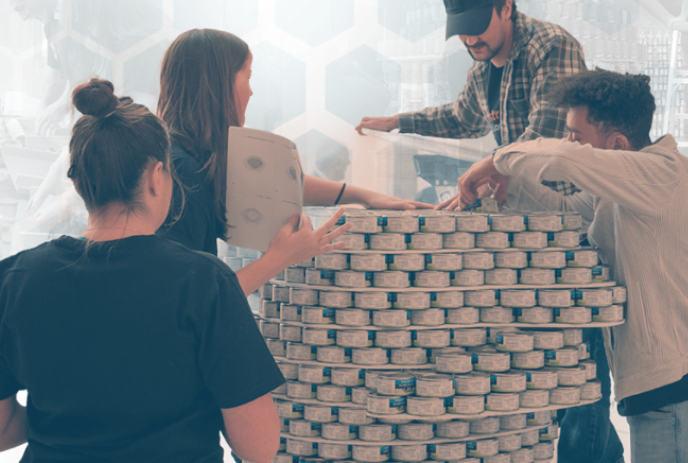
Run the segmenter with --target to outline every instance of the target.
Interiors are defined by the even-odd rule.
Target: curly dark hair
[[[564,78],[554,85],[548,95],[549,101],[557,107],[568,109],[584,105],[588,110],[588,122],[606,133],[616,131],[624,135],[635,149],[639,150],[651,144],[649,135],[656,107],[649,83],[651,77],[644,75],[621,74],[597,68],[593,71],[586,71]]]
[[[501,11],[505,4],[506,4],[506,0],[494,0],[493,4],[498,14],[501,18]],[[509,19],[514,20],[516,19],[517,13],[517,9],[516,0],[513,0],[512,3],[511,15]]]

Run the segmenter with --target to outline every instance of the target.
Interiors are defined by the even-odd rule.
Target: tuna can
[[[493,434],[499,432],[500,428],[500,424],[499,417],[491,417],[475,420],[470,422],[470,430],[471,434]]]
[[[563,230],[577,230],[582,228],[582,218],[580,214],[572,213],[562,213],[563,223]]]
[[[274,285],[268,282],[263,285],[259,290],[259,295],[262,299],[267,301],[271,301],[272,293],[272,289]]]
[[[283,321],[302,322],[302,306],[288,305],[283,304],[280,310],[280,320]]]
[[[580,237],[578,232],[574,231],[561,231],[563,232],[551,233],[547,233],[548,245],[549,247],[572,248],[579,246],[580,242]]]
[[[272,301],[277,302],[282,302],[289,303],[289,294],[290,288],[281,286],[273,285],[272,292]]]
[[[314,258],[310,258],[310,259],[305,260],[297,264],[296,263],[296,267],[307,268],[315,268],[315,260]]]
[[[316,437],[321,435],[321,423],[313,423],[308,421],[302,420],[291,420],[289,424],[289,434],[300,437]]]
[[[390,415],[403,413],[406,411],[407,397],[405,396],[387,396],[372,393],[368,394],[367,407],[367,411],[371,413]]]
[[[304,419],[308,421],[323,423],[336,422],[338,417],[338,407],[323,406],[317,405],[304,405]]]
[[[412,286],[418,287],[439,288],[450,287],[450,275],[448,272],[436,271],[424,271],[415,273],[415,278]]]
[[[616,322],[624,320],[624,309],[622,305],[613,305],[605,307],[593,307],[591,311],[592,313],[592,318],[593,322]]]
[[[459,439],[468,436],[470,432],[469,423],[465,421],[451,421],[445,422],[437,423],[436,430],[436,437],[442,438]]]
[[[590,358],[590,343],[589,341],[585,341],[577,346],[578,352],[578,356],[579,362]],[[593,310],[594,312],[594,307]]]
[[[417,233],[415,234],[404,235],[406,236],[407,249],[412,250],[437,250],[442,249],[443,243],[443,239],[441,234],[431,233]]]
[[[279,281],[284,281],[284,270],[282,270],[278,275],[274,277],[274,280]]]
[[[386,260],[389,271],[402,271],[404,272],[421,271],[425,269],[425,257],[421,254],[408,254],[404,255],[387,255]]]
[[[511,269],[497,268],[499,269],[494,269],[485,271],[485,284],[490,285],[513,285],[517,284],[518,277],[517,270]]]
[[[420,397],[429,397],[442,398],[454,395],[454,384],[453,377],[449,375],[435,374],[416,378],[416,395]]]
[[[354,305],[356,308],[367,309],[386,309],[391,308],[392,304],[391,298],[388,293],[380,292],[358,292],[354,294]]]
[[[526,414],[527,420],[527,426],[541,426],[548,425],[552,423],[552,411],[548,410],[542,411],[534,411]]]
[[[367,234],[382,233],[382,229],[381,222],[377,216],[359,215],[354,216],[346,216],[346,223],[351,223],[350,233],[355,234]]]
[[[544,251],[546,252],[533,252],[529,254],[529,266],[535,268],[560,269],[566,267],[566,252]]]
[[[327,308],[319,307],[302,307],[302,322],[305,324],[333,324],[335,320],[335,310]]]
[[[579,403],[581,396],[581,392],[580,387],[559,387],[550,391],[550,403],[554,405],[575,405]]]
[[[405,288],[411,286],[411,276],[408,272],[394,271],[388,271],[384,272],[375,272],[373,275],[373,286],[385,288]]]
[[[517,252],[498,252],[494,254],[494,263],[495,267],[500,268],[520,269],[528,267],[528,254],[524,252],[519,251]]]
[[[377,348],[354,348],[352,351],[352,363],[366,365],[377,365],[386,364],[389,362],[388,351],[387,349]]]
[[[431,308],[432,309],[417,310],[411,312],[411,322],[413,325],[424,326],[436,326],[444,324],[445,318],[443,309]],[[430,347],[443,347],[436,345],[434,346],[427,346]]]
[[[592,322],[592,312],[590,308],[586,307],[571,307],[569,308],[557,308],[553,309],[555,321],[556,323],[577,324],[584,324]]]
[[[466,305],[470,306],[475,307],[487,308],[495,306],[499,304],[499,298],[496,291],[491,289],[485,290],[466,291],[464,296]]]
[[[485,410],[485,396],[481,395],[464,396],[456,395],[445,399],[445,401],[447,408],[447,412],[453,414],[458,414],[473,415],[481,413]]]
[[[425,270],[448,271],[456,271],[462,269],[462,254],[429,254],[425,256]]]
[[[510,454],[508,453],[499,453],[493,456],[485,457],[482,459],[482,463],[511,463]]]
[[[312,399],[316,398],[317,394],[317,385],[298,382],[296,381],[287,381],[287,396],[291,398],[298,399]]]
[[[487,439],[475,441],[470,441],[466,442],[467,451],[468,457],[487,457],[497,455],[499,451],[498,448],[498,441],[495,437],[495,439]]]
[[[526,428],[527,424],[526,416],[525,412],[520,414],[500,416],[500,431],[514,430],[518,430]]]
[[[383,462],[389,460],[391,452],[391,446],[364,446],[354,445],[352,448],[352,456],[355,461],[362,462]]]
[[[516,318],[516,321],[520,323],[537,324],[545,324],[553,322],[553,309],[540,307],[533,307],[529,308],[524,308],[514,309],[518,311]]]
[[[525,220],[523,216],[519,215],[505,214],[491,214],[488,219],[491,231],[510,232],[517,232],[524,231],[526,228]]]
[[[302,364],[298,366],[298,380],[303,383],[308,383],[321,384],[330,383],[331,379],[331,367],[325,367]]]
[[[579,365],[585,367],[586,371],[586,380],[589,381],[593,380],[597,378],[596,371],[596,363],[594,360],[586,359],[587,360],[579,361]]]
[[[266,339],[265,341],[269,351],[273,356],[278,357],[287,357],[286,347],[286,343],[285,342],[273,339]]]
[[[360,387],[352,388],[352,403],[360,405],[366,405],[370,391],[366,388]]]
[[[594,380],[586,383],[580,387],[581,395],[581,400],[597,400],[602,398],[601,385],[600,380]]]
[[[518,434],[510,434],[512,435],[501,436],[497,438],[498,440],[499,452],[508,452],[515,451],[520,449],[522,445],[521,440],[521,436]],[[511,463],[510,457],[507,461],[507,463]]]
[[[288,384],[284,383],[283,384],[272,391],[273,394],[279,394],[286,395],[288,391],[287,385]]]
[[[418,292],[400,292],[395,295],[395,301],[392,306],[396,309],[416,310],[425,309],[431,307],[431,297],[430,293]]]
[[[419,462],[428,459],[427,445],[396,445],[392,447],[391,455],[393,460],[407,462]]]
[[[513,233],[513,239],[511,245],[515,248],[538,249],[547,247],[547,234],[542,232],[527,231],[529,232]]]
[[[520,272],[519,279],[519,284],[538,285],[553,285],[556,281],[555,274],[555,270],[547,269],[528,268],[518,271]]]
[[[359,370],[350,368],[333,368],[331,371],[331,383],[338,386],[355,387],[364,385],[365,371],[364,369]]]
[[[477,214],[467,213],[456,216],[456,227],[457,231],[475,233],[486,232],[490,231],[490,227],[487,214]]]
[[[476,329],[458,329],[452,330],[452,345],[465,347],[474,346],[478,346],[486,344],[487,338],[486,330],[483,328],[478,328]]]
[[[523,448],[509,452],[510,457],[511,459],[511,463],[534,463],[534,451],[532,447],[521,447]],[[548,462],[550,460],[544,460]]]
[[[352,254],[350,257],[350,263],[349,265],[351,270],[363,272],[386,271],[387,267],[386,256],[382,254]]]
[[[321,291],[319,295],[320,305],[325,307],[338,308],[347,308],[353,306],[353,300],[352,293],[347,291]]]
[[[548,350],[545,351],[545,364],[548,366],[560,366],[569,367],[578,365],[578,353],[577,349],[571,348],[562,348],[564,349]]]
[[[352,453],[349,445],[345,444],[319,443],[318,446],[318,456],[325,460],[345,460],[350,458]],[[340,439],[332,439],[335,440],[342,440]],[[333,424],[329,424],[330,427]],[[325,432],[323,428],[323,434]]]
[[[583,342],[583,332],[581,328],[574,328],[570,329],[566,329],[562,330],[564,338],[564,346],[575,346]]]
[[[440,292],[431,293],[431,307],[450,309],[460,307],[464,305],[464,293],[461,291],[444,291]]]
[[[369,247],[371,250],[390,251],[401,251],[407,248],[404,234],[389,234],[380,234],[370,235],[369,243]]]
[[[294,380],[298,379],[298,365],[290,363],[276,362],[283,376],[288,380]]]
[[[554,447],[553,443],[547,442],[542,442],[544,443],[539,443],[534,446],[533,447],[534,456],[535,460],[551,460],[554,456]]]
[[[389,215],[386,219],[386,224],[383,228],[384,232],[389,233],[397,233],[406,234],[419,232],[419,219],[417,213],[413,212],[409,213],[404,213],[397,215]]]
[[[409,423],[407,424],[399,424],[397,437],[404,440],[415,441],[432,440],[435,436],[434,428],[433,424],[425,423]]]
[[[373,311],[373,323],[375,326],[386,327],[402,327],[410,325],[411,321],[411,312],[406,310],[391,310],[387,311]]]
[[[449,329],[444,330],[424,330],[415,332],[415,339],[412,344],[417,347],[430,348],[437,348],[450,346],[451,342],[451,333]]]
[[[496,372],[501,372],[508,371],[510,367],[510,355],[507,353],[474,353],[472,356],[473,367],[475,371]]]
[[[540,350],[535,350],[528,352],[516,352],[511,355],[511,364],[512,368],[527,369],[538,369],[544,367],[544,352]]]
[[[286,358],[293,360],[315,360],[317,357],[317,348],[314,346],[298,343],[287,343],[286,348]]]
[[[342,287],[359,288],[372,286],[373,272],[361,272],[350,270],[335,271],[335,286]]]
[[[476,248],[493,249],[504,249],[510,247],[509,234],[501,232],[488,232],[484,233],[480,233],[476,234]]]
[[[404,396],[413,394],[416,389],[416,377],[407,373],[391,373],[389,374],[382,374],[378,376],[376,389],[378,394],[383,395]]]
[[[289,431],[290,422],[291,420],[287,418],[279,418],[280,426],[280,432],[283,432],[288,433]]]
[[[310,328],[303,328],[302,333],[302,342],[303,344],[319,346],[334,345],[337,336],[335,331],[333,330]]]
[[[310,456],[317,455],[318,444],[314,442],[310,442],[297,440],[293,439],[287,439],[286,449],[287,453],[292,455],[305,456]]]
[[[536,290],[500,290],[500,304],[504,307],[522,307],[520,308],[532,307],[536,305]]]
[[[489,393],[491,389],[491,383],[489,374],[479,373],[471,373],[467,375],[460,375],[455,377],[454,381],[456,389],[456,393],[462,395],[485,395]]]
[[[316,359],[321,362],[336,363],[349,363],[351,360],[351,349],[338,346],[321,346],[317,348]]]
[[[552,232],[556,232],[563,229],[563,220],[561,216],[552,214],[543,213],[541,214],[533,214],[527,216],[527,227],[529,231]]]
[[[344,441],[352,440],[357,438],[358,430],[358,426],[354,425],[347,425],[340,423],[327,423],[322,425],[322,437],[326,439]],[[319,450],[324,445],[332,445],[330,444],[324,444],[320,443]],[[347,455],[341,458],[348,458]]]
[[[526,390],[526,374],[522,372],[518,372],[514,373],[510,372],[511,373],[495,373],[490,375],[491,385],[491,392],[510,393],[514,393],[521,392]]]
[[[446,444],[428,444],[428,451],[432,460],[439,461],[450,461],[463,460],[466,456],[466,443],[448,443]]]
[[[615,287],[611,288],[612,294],[612,303],[615,304],[622,304],[626,302],[627,300],[627,292],[625,287],[623,287],[617,286],[619,287]]]
[[[260,307],[259,314],[261,317],[266,318],[277,319],[281,318],[280,309],[280,302],[274,302],[266,300],[263,300]]]
[[[302,404],[276,400],[275,404],[280,418],[292,420],[293,419],[302,419],[304,411],[304,405]]]
[[[612,290],[607,288],[603,289],[580,289],[575,292],[576,305],[592,307],[604,307],[612,305]]]
[[[285,269],[285,282],[290,283],[301,284],[305,284],[305,268],[295,268],[293,267]]]
[[[497,323],[502,324],[511,323],[515,321],[515,317],[513,316],[513,312],[511,308],[495,307],[485,307],[480,309],[480,319],[482,323]]]
[[[539,305],[544,307],[565,308],[573,306],[574,302],[571,290],[539,290],[537,294]]]
[[[495,342],[497,351],[506,352],[528,352],[533,350],[534,342],[534,338],[530,333],[518,332],[498,331],[495,336]]]
[[[520,400],[519,404],[521,408],[543,408],[549,405],[549,389],[529,389],[520,393]]]
[[[364,426],[359,426],[359,440],[367,442],[388,442],[396,439],[398,426],[396,425],[376,423]]]
[[[478,323],[480,318],[480,311],[478,308],[470,307],[463,307],[455,309],[449,309],[445,310],[445,323],[450,324],[459,324],[468,325]]]
[[[598,262],[598,255],[597,251],[593,250],[582,250],[578,251],[572,251],[566,252],[566,259],[568,267],[579,267],[590,268],[596,266]]]
[[[375,420],[374,418],[368,416],[365,409],[357,408],[347,408],[343,407],[339,409],[338,418],[338,422],[343,424],[350,425],[355,425],[359,426],[372,424]],[[367,399],[367,393],[366,395],[366,401]]]
[[[463,255],[463,269],[466,270],[470,269],[475,270],[487,270],[495,268],[495,262],[493,254],[489,253],[480,252],[478,253],[467,253]]]
[[[315,268],[321,270],[346,270],[350,268],[349,263],[349,257],[347,254],[339,253],[332,253],[330,254],[323,254],[315,257]]]
[[[370,311],[361,309],[336,309],[335,316],[336,324],[348,326],[363,326],[371,324],[371,316]]]
[[[259,325],[261,333],[264,338],[273,339],[279,339],[280,335],[280,324],[268,322],[260,319]]]
[[[441,373],[461,374],[470,372],[473,368],[472,366],[471,355],[466,353],[458,353],[454,354],[447,354],[439,355],[435,358],[436,370]]]
[[[391,364],[408,365],[418,365],[427,363],[427,350],[422,348],[405,348],[391,349]]]
[[[486,400],[485,409],[489,411],[513,411],[519,408],[519,393],[491,393],[486,396]]]
[[[539,430],[539,440],[542,444],[542,442],[549,442],[555,439],[559,436],[559,429],[557,423],[552,423],[546,427]]]
[[[557,373],[559,386],[580,386],[586,383],[587,379],[587,372],[585,368],[586,367],[578,366],[577,367],[559,368],[552,368],[551,370]]]
[[[335,277],[335,271],[331,270],[306,269],[306,284],[313,286],[333,286]]]
[[[539,442],[539,429],[534,429],[532,430],[527,430],[521,433],[522,439],[522,446],[533,446]]]
[[[430,349],[430,353],[429,362],[434,364],[436,361],[436,357],[440,355],[451,355],[461,353],[465,353],[465,349],[461,347],[439,347]]]
[[[395,330],[393,331],[380,331],[376,332],[375,346],[386,348],[393,348],[410,347],[412,344],[412,338],[411,331],[403,331]]]
[[[283,341],[300,343],[302,339],[301,327],[282,324],[281,323],[279,331],[279,339]]]
[[[363,348],[373,346],[375,337],[375,332],[370,332],[358,330],[339,330],[337,333],[337,346],[347,348]]]
[[[475,247],[475,236],[473,233],[457,232],[443,235],[443,249],[471,249]]]
[[[438,233],[442,234],[447,233],[452,233],[456,232],[456,220],[454,216],[442,214],[434,214],[432,215],[421,215],[419,218],[420,232],[425,233]]]
[[[592,270],[588,268],[579,268],[567,267],[567,268],[556,270],[557,278],[556,277],[557,283],[564,284],[572,284],[576,285],[581,284],[590,284],[592,281]]]

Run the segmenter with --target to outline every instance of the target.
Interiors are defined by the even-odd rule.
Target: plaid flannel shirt
[[[528,17],[518,12],[514,24],[513,44],[503,71],[500,94],[500,127],[503,144],[525,141],[540,137],[563,138],[566,134],[566,110],[556,108],[546,101],[547,93],[553,84],[562,77],[570,75],[586,69],[582,47],[572,35],[558,25]],[[489,77],[489,62],[476,61],[469,71],[466,85],[456,102],[415,112],[398,114],[398,124],[401,132],[449,138],[475,138],[484,136],[491,132],[487,93]],[[554,190],[569,195],[579,191],[573,184],[565,182],[542,182]]]

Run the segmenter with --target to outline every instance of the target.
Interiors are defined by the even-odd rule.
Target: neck
[[[514,27],[514,20],[508,19],[505,23],[504,31],[505,35],[504,42],[500,52],[491,59],[492,64],[496,67],[502,67],[505,65],[513,45]]]
[[[126,212],[121,209],[117,211],[110,210],[103,213],[95,214],[89,214],[89,224],[83,236],[92,241],[109,241],[122,239],[134,236],[143,236],[152,235],[156,232],[158,227],[151,223],[150,219],[143,214],[137,214],[133,212]]]

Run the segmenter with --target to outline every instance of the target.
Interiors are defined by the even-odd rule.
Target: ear
[[[506,0],[506,1],[502,9],[502,14],[508,19],[511,17],[513,9],[513,1],[511,0]]]
[[[162,162],[158,161],[158,162],[150,166],[147,176],[148,180],[148,184],[147,186],[149,193],[153,196],[158,196],[162,195],[163,190],[166,171]]]
[[[628,140],[626,136],[618,132],[614,132],[607,140],[607,149],[615,150],[632,151],[634,150],[632,145]]]

